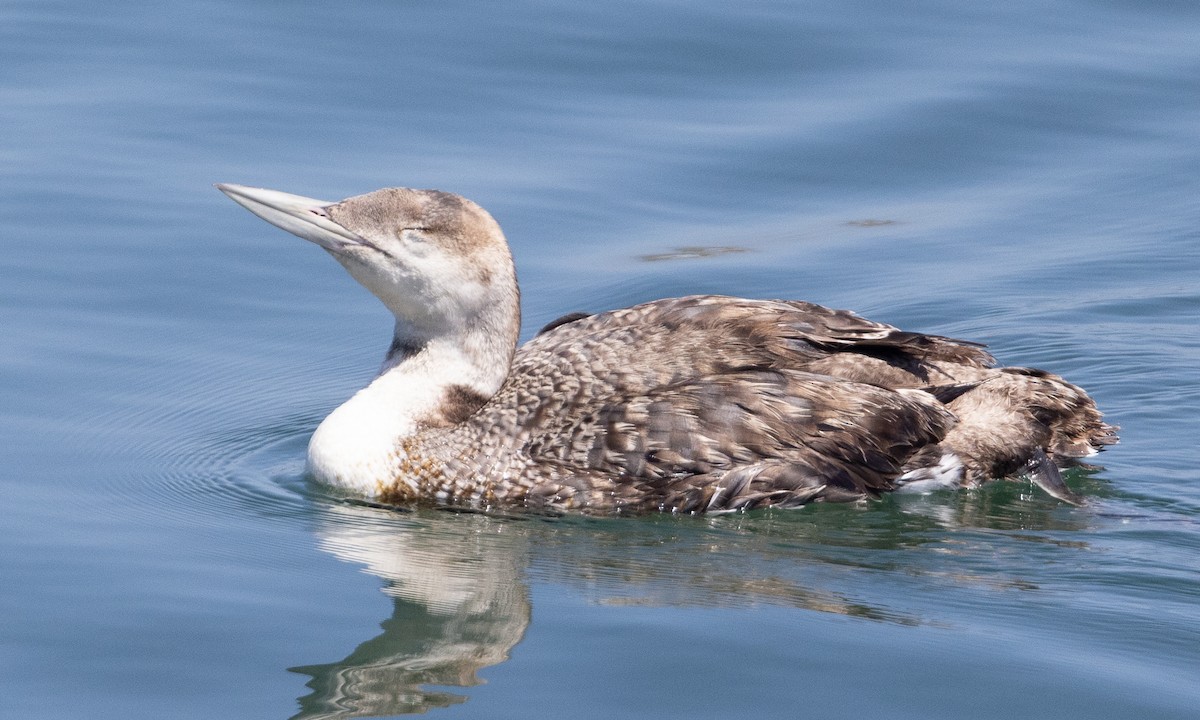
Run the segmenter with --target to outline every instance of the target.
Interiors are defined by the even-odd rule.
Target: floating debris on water
[[[704,258],[727,254],[750,252],[749,248],[733,246],[680,246],[668,252],[643,255],[639,256],[640,260],[650,262]]]
[[[846,222],[846,225],[854,227],[869,228],[892,225],[898,224],[898,221],[886,219],[872,219],[853,220]]]

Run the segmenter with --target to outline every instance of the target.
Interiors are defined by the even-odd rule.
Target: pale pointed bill
[[[259,217],[276,226],[333,252],[337,251],[349,245],[365,245],[363,239],[330,219],[325,208],[336,203],[273,190],[218,182],[216,187],[237,203]]]

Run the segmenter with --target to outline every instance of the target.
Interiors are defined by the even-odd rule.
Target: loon
[[[511,252],[498,223],[482,207],[458,195],[434,190],[388,188],[334,202],[239,185],[217,184],[218,189],[257,216],[323,248],[395,315],[394,336],[378,376],[321,422],[308,444],[307,469],[314,479],[363,500],[392,505],[431,503],[488,510],[506,508],[555,513],[721,512],[880,497],[883,493],[977,486],[988,480],[1025,475],[1054,497],[1075,505],[1082,501],[1064,482],[1058,468],[1117,443],[1116,427],[1106,423],[1086,391],[1044,370],[998,366],[982,344],[912,332],[812,303],[706,295],[659,300],[598,314],[574,313],[551,323],[517,350],[520,321],[519,291]]]

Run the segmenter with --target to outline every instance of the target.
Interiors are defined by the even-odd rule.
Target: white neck
[[[386,485],[405,480],[400,471],[406,458],[401,442],[419,433],[424,427],[446,425],[441,413],[451,388],[465,389],[489,398],[496,393],[507,376],[515,346],[515,332],[487,332],[438,337],[428,340],[415,339],[410,327],[397,322],[396,341],[378,377],[330,414],[318,427],[310,441],[308,452],[308,469],[317,480],[368,497],[374,497]]]

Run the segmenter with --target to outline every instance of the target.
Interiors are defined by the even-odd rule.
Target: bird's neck
[[[379,488],[396,480],[407,458],[404,441],[428,429],[458,424],[499,390],[509,372],[519,329],[519,316],[498,326],[485,318],[460,332],[427,337],[398,320],[395,335],[379,376],[334,411],[318,427],[309,444],[308,463],[310,473],[320,481],[371,497]]]

